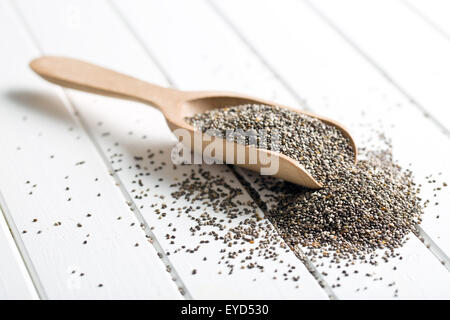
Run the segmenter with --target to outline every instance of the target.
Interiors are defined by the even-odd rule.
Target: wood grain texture
[[[151,1],[146,3],[134,2],[128,6],[117,3],[129,19],[130,23],[173,81],[183,88],[195,89],[205,87],[239,91],[261,96],[298,106],[301,101],[289,93],[287,88],[282,85],[281,73],[290,74],[289,83],[303,96],[307,97],[308,105],[313,106],[312,100],[317,101],[326,100],[327,96],[339,98],[341,102],[333,100],[328,102],[328,108],[316,109],[340,119],[349,125],[356,120],[348,119],[349,108],[359,108],[357,114],[361,113],[361,102],[367,102],[366,94],[367,89],[355,98],[354,93],[362,89],[349,87],[342,80],[347,71],[341,60],[349,53],[338,48],[347,48],[338,37],[329,36],[324,40],[317,39],[317,35],[303,36],[302,41],[294,41],[301,37],[294,32],[303,31],[307,34],[312,27],[326,33],[328,29],[312,13],[308,13],[306,8],[284,5],[285,11],[277,13],[279,6],[274,2],[220,2],[221,6],[229,9],[228,13],[241,19],[242,27],[251,28],[258,37],[258,50],[264,41],[264,52],[275,53],[270,48],[274,46],[278,48],[278,55],[271,55],[270,66],[277,66],[275,76],[263,62],[267,62],[267,57],[259,58],[241,41],[205,2],[196,1],[195,11],[198,16],[192,14],[188,5],[181,2],[167,2],[163,4]],[[401,264],[405,281],[399,281],[399,297],[429,297],[446,296],[449,278],[447,270],[440,263],[420,242],[413,238],[404,251],[408,261],[421,261],[425,266],[419,267],[413,263]],[[356,293],[356,289],[361,286],[359,277],[351,278],[346,283],[347,288],[335,291],[339,297],[379,297],[392,298],[395,290],[384,284],[373,283],[373,279],[367,282],[371,288],[367,293]],[[356,60],[351,69],[370,83],[364,83],[360,78],[348,77],[361,87],[373,85],[386,87],[389,92],[395,91],[362,60]],[[370,271],[386,279],[395,279],[398,275],[387,266]],[[339,77],[339,81],[325,80],[332,75],[326,72],[333,66],[344,69],[342,73],[336,73],[335,77]],[[259,15],[252,18],[244,14],[257,5]],[[173,47],[174,43],[180,44],[184,48],[182,56]],[[185,26],[181,31],[169,21],[177,21]],[[421,285],[414,286],[407,278],[419,279]],[[337,52],[338,63],[334,63],[329,56]],[[377,106],[380,101],[370,96],[370,102]],[[347,67],[356,58],[351,55],[347,62]],[[285,24],[301,22],[306,24],[291,26]],[[431,269],[436,270],[436,274],[430,274],[425,271]],[[155,30],[166,29],[164,36]],[[325,43],[330,41],[330,48],[328,53]],[[187,74],[195,74],[196,78],[188,78]],[[274,20],[270,17],[274,14],[280,17]],[[377,121],[374,116],[366,121]],[[249,35],[248,30],[243,29],[244,35]],[[344,94],[335,95],[345,89]],[[374,97],[380,97],[380,93],[375,93]],[[349,107],[350,97],[354,100]],[[336,279],[329,277],[330,283]],[[278,22],[286,25],[277,26]],[[149,17],[148,12],[155,14]],[[147,12],[145,16],[139,12]],[[336,110],[331,114],[330,109]],[[432,131],[434,126],[430,124]]]
[[[175,141],[164,121],[162,114],[153,108],[135,103],[95,96],[78,92],[68,91],[68,96],[106,159],[123,187],[130,192],[130,200],[136,204],[135,212],[140,215],[149,228],[153,228],[154,238],[169,255],[170,266],[181,278],[189,295],[194,298],[265,298],[306,299],[311,298],[326,299],[327,295],[301,262],[289,251],[276,249],[284,263],[280,266],[264,263],[268,271],[262,272],[256,269],[243,270],[236,268],[232,275],[228,275],[226,266],[217,264],[221,259],[221,244],[213,242],[205,243],[194,254],[184,250],[174,253],[182,244],[187,249],[194,249],[204,238],[200,236],[192,236],[189,228],[196,225],[186,214],[177,218],[169,213],[163,219],[154,210],[164,203],[168,204],[168,210],[189,205],[184,199],[173,203],[171,183],[183,179],[183,175],[198,167],[183,166],[174,171],[170,165],[158,171],[146,161],[138,167],[135,159],[146,156],[149,149],[155,154],[154,159],[156,167],[163,162],[170,164],[170,153]],[[95,62],[158,84],[167,85],[167,81],[146,52],[124,27],[116,14],[104,1],[88,2],[71,1],[63,4],[58,1],[43,1],[51,9],[51,13],[36,10],[42,3],[31,5],[26,1],[19,2],[20,8],[34,32],[44,51],[49,54],[66,55]],[[293,275],[301,275],[299,282],[272,279],[273,268],[286,269],[289,265],[297,266]],[[225,166],[208,167],[213,174],[222,177],[234,187],[240,187],[238,182]],[[76,27],[66,23],[65,11],[67,6],[72,7],[80,22]],[[219,219],[223,213],[215,213],[199,201],[198,208],[190,212],[198,218],[205,211]],[[251,208],[253,204],[247,193],[238,197],[242,203],[242,210]],[[229,228],[249,217],[242,215],[228,224]],[[175,242],[166,236],[173,228],[177,229]],[[134,197],[147,189],[148,196],[141,199]],[[137,177],[142,180],[142,188],[137,182]],[[48,19],[49,14],[61,18]],[[250,250],[249,245],[243,245],[243,249]],[[61,33],[67,36],[63,39],[59,38]],[[101,14],[102,21],[95,19]],[[193,269],[197,269],[197,274],[192,274]],[[265,257],[258,257],[262,263]],[[195,73],[189,77],[195,79]],[[116,45],[120,38],[120,46]]]
[[[269,1],[259,1],[259,18],[251,19],[242,13],[255,4],[250,1],[248,7],[233,1],[224,2],[216,1],[219,6],[245,38],[279,74],[286,81],[300,92],[310,108],[316,112],[341,120],[361,142],[370,134],[370,128],[383,132],[392,139],[394,157],[414,172],[418,183],[423,183],[422,196],[426,199],[433,199],[441,205],[427,208],[423,225],[424,229],[442,248],[447,250],[450,242],[446,230],[450,222],[446,213],[449,207],[448,192],[444,187],[436,199],[433,195],[436,184],[428,184],[428,175],[432,174],[440,184],[448,178],[448,164],[446,160],[449,156],[448,139],[434,123],[430,121],[403,95],[348,45],[311,10],[299,2],[286,1],[284,6],[279,6]],[[403,250],[403,254],[413,256],[422,255],[442,276],[447,277],[445,269],[426,251],[426,248],[413,238]],[[409,263],[405,267],[426,285],[428,281],[438,284],[439,278],[429,280],[428,267],[421,270]],[[263,24],[270,16],[285,17],[285,19],[274,19],[271,24]],[[392,271],[386,270],[382,278],[394,277]],[[433,296],[434,285],[430,284],[427,292]],[[371,292],[372,297],[383,296],[382,292]],[[410,289],[400,290],[402,294],[411,294]],[[337,290],[337,294],[346,295],[351,293]],[[442,286],[443,292],[448,295],[448,291]],[[284,32],[284,37],[279,37],[280,32]],[[429,143],[432,136],[434,143]],[[314,33],[308,32],[312,28]]]
[[[0,1],[0,21],[1,53],[10,58],[1,61],[0,94],[0,143],[2,150],[0,161],[0,189],[12,219],[17,228],[47,298],[56,299],[89,298],[181,298],[178,290],[153,247],[148,242],[138,224],[132,228],[129,223],[136,222],[135,218],[85,133],[79,127],[54,88],[32,74],[27,63],[38,53],[16,16],[14,11],[6,1]],[[123,216],[119,222],[117,216]]]

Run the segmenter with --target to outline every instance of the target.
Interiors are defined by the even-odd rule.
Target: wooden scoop
[[[31,61],[30,66],[37,74],[48,81],[65,87],[98,94],[139,101],[157,107],[164,115],[171,130],[182,129],[189,133],[191,142],[183,139],[182,143],[190,143],[191,150],[202,153],[211,141],[222,143],[226,151],[214,153],[215,158],[258,172],[263,168],[267,167],[267,163],[260,159],[270,159],[277,160],[279,167],[274,176],[310,188],[322,188],[321,184],[317,181],[296,161],[278,152],[257,148],[253,146],[245,146],[239,145],[239,149],[236,143],[212,137],[210,141],[203,141],[199,144],[194,143],[194,136],[200,133],[185,121],[185,117],[189,117],[213,109],[252,103],[278,106],[319,119],[328,124],[336,127],[349,139],[354,151],[356,162],[356,146],[350,134],[337,122],[268,101],[234,93],[206,91],[182,91],[170,88],[164,88],[105,68],[81,61],[64,57],[44,56]],[[237,160],[237,153],[229,150],[245,150],[245,161],[241,165]],[[257,161],[249,161],[250,152],[257,152]]]

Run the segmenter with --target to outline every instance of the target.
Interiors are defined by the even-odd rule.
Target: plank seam
[[[29,277],[37,295],[41,300],[46,300],[48,299],[43,286],[37,273],[34,267],[34,265],[22,239],[19,231],[10,212],[2,193],[0,192],[0,211],[3,215],[15,244]]]
[[[141,38],[138,33],[136,33],[125,17],[121,13],[119,8],[115,5],[113,0],[110,0],[109,2],[111,6],[116,13],[127,27],[130,32],[136,39],[139,44],[144,50],[157,67],[158,69],[165,78],[169,85],[174,88],[178,88],[177,87],[174,82],[169,75],[155,57],[154,55]],[[304,258],[300,258],[296,250],[292,250],[293,252],[306,267],[329,297],[331,299],[338,299],[334,293],[331,288],[312,264],[307,258],[306,260],[306,255],[302,254]],[[260,201],[258,202],[252,194],[251,189],[248,189],[246,185],[250,186],[248,182],[238,173],[236,171],[233,166],[230,166],[231,170],[240,183],[244,188],[252,199],[256,202],[263,213],[266,211],[261,207]],[[305,101],[295,94],[295,91],[292,91],[298,102],[308,110]],[[281,82],[283,81],[281,78],[277,77]],[[292,88],[288,88],[288,90],[292,90]],[[287,87],[287,84],[284,86]]]
[[[405,96],[406,96],[411,103],[416,105],[425,114],[427,114],[426,110],[409,96],[401,87],[397,85],[389,75],[382,69],[368,56],[349,39],[346,36],[343,32],[336,27],[334,25],[331,21],[327,21],[325,16],[321,16],[321,12],[310,4],[308,0],[303,0],[312,7],[312,11],[317,10],[316,14],[323,20],[342,37],[349,43],[351,47],[364,57],[374,67],[393,85]],[[287,82],[278,74],[251,43],[222,11],[214,4],[214,0],[208,1],[208,3],[214,10],[237,35],[260,60],[280,81],[282,85],[286,86]],[[415,234],[426,246],[439,261],[450,271],[450,259],[444,252],[431,238],[423,229],[422,227],[417,225]],[[450,137],[449,132],[444,126],[431,117],[429,119],[441,128],[448,138]],[[315,270],[320,278],[315,278],[319,281],[322,279],[321,274]],[[308,262],[312,266],[311,262],[308,261],[304,263],[308,268]],[[308,105],[308,111],[314,111],[310,109]],[[290,89],[289,85],[286,89]],[[300,255],[298,259],[302,259]],[[298,94],[293,97],[298,97]],[[299,254],[302,254],[301,249]],[[263,207],[260,208],[264,211]],[[310,271],[313,275],[315,274]]]
[[[308,111],[312,111],[308,105],[306,99],[302,98],[296,91],[276,70],[259,52],[242,33],[220,9],[212,0],[206,0],[207,5],[212,9],[233,32],[247,47],[253,54],[270,72],[282,85],[290,94],[304,110]]]
[[[131,197],[118,176],[117,176],[91,131],[89,130],[80,114],[74,104],[69,97],[65,89],[60,86],[61,97],[66,108],[72,116],[72,118],[77,125],[88,138],[97,154],[106,168],[113,180],[119,188],[123,197],[125,198],[125,202],[129,204],[130,209],[139,223],[143,226],[143,230],[147,238],[151,239],[153,247],[166,267],[167,272],[171,275],[171,279],[177,286],[181,295],[186,299],[193,299],[176,271],[156,237],[145,220]],[[19,8],[12,4],[12,0],[10,3],[16,12],[20,19],[28,36],[40,54],[44,54],[44,51],[40,45],[21,12]]]
[[[429,113],[425,107],[417,101],[398,83],[373,59],[343,32],[335,23],[318,8],[314,5],[308,0],[302,0],[303,3],[327,25],[334,31],[353,49],[361,56],[376,70],[395,88],[404,96],[408,99],[408,101],[422,112],[426,119],[429,119],[435,125],[450,139],[450,130],[442,123],[435,117]]]
[[[163,67],[160,62],[149,48],[145,44],[145,43],[139,35],[133,28],[131,24],[128,21],[114,2],[114,0],[109,0],[108,2],[112,10],[116,15],[129,32],[134,38],[139,45],[148,56],[152,62],[162,74],[164,78],[171,87],[176,87],[176,86],[173,80]]]
[[[133,214],[140,224],[145,235],[149,239],[158,256],[164,264],[167,271],[171,276],[172,281],[176,284],[181,294],[187,299],[192,299],[183,282],[175,269],[172,265],[168,257],[159,242],[157,238],[142,215],[140,211],[121,180],[115,172],[112,166],[109,162],[106,156],[94,135],[85,123],[85,121],[76,109],[75,104],[68,95],[65,89],[60,88],[65,101],[64,103],[68,109],[74,116],[78,125],[84,132],[89,139],[113,180],[121,192],[121,193]]]
[[[2,211],[11,233],[18,250],[21,256],[27,271],[32,281],[34,287],[40,300],[47,300],[48,298],[43,285],[37,272],[30,256],[21,237],[16,225],[7,205],[4,197],[0,189],[0,211]],[[15,5],[13,0],[7,1],[14,14],[15,12],[16,18],[23,27],[29,38],[38,51],[42,51],[41,50],[33,34],[30,34],[30,29],[19,9]]]
[[[205,1],[212,9],[224,22],[233,32],[248,48],[272,74],[300,105],[307,111],[312,111],[305,101],[288,83],[268,62],[232,22],[212,1]],[[291,249],[297,257],[304,264],[307,269],[316,280],[329,297],[331,299],[338,299],[332,288],[328,284],[320,273],[312,263],[305,255],[300,248]],[[266,214],[266,209],[261,200],[259,200],[254,195],[258,193],[243,176],[238,173],[233,166],[232,171],[247,191],[252,199],[257,203],[259,208]]]
[[[157,238],[148,226],[148,224],[135,203],[131,196],[121,182],[119,177],[114,173],[114,178],[118,180],[121,189],[124,195],[132,205],[137,219],[145,225],[145,231],[153,240],[153,244],[156,250],[161,254],[161,258],[170,272],[173,276],[172,280],[176,283],[183,297],[189,300],[193,299],[191,294],[187,287],[184,283],[171,262],[170,258],[166,254]],[[142,41],[131,26],[112,1],[108,1],[109,6],[113,12],[135,40],[148,56],[162,74],[168,83],[172,85],[173,82],[169,75],[164,70],[159,62],[148,48],[144,47]],[[106,156],[103,153],[98,145],[94,143],[102,156],[104,157],[105,164],[110,168],[111,172],[114,172],[112,166],[110,166]]]
[[[432,239],[425,231],[420,225],[416,224],[415,227],[415,234],[419,239],[431,252],[441,263],[449,272],[450,270],[450,259],[446,254]]]
[[[309,0],[302,0],[310,10],[314,13],[326,24],[333,30],[357,52],[373,66],[378,71],[385,77],[388,82],[392,85],[414,105],[425,115],[425,118],[431,121],[440,128],[447,138],[450,138],[450,131],[441,123],[437,119],[430,115],[424,107],[416,101],[397,83],[390,77],[388,73],[360,48],[328,17],[318,8],[312,4]],[[441,263],[446,269],[450,271],[450,259],[444,252],[419,225],[416,225],[414,234]]]
[[[303,0],[306,6],[340,36],[356,51],[365,59],[379,72],[383,75],[385,79],[399,91],[403,96],[407,97],[408,101],[415,106],[431,121],[442,130],[445,135],[450,139],[450,131],[435,118],[428,114],[425,108],[416,101],[398,84],[391,78],[387,72],[383,69],[349,38],[336,25],[317,8],[307,0]],[[443,251],[428,235],[420,226],[417,226],[414,235],[418,237],[421,242],[425,244],[428,250],[450,271],[450,261],[447,255]],[[218,7],[210,0],[208,2],[211,6],[249,48],[253,53],[259,57],[261,62],[266,65],[269,70],[273,72],[273,69],[260,54],[256,48],[252,45],[248,39],[241,34],[239,30],[226,15],[222,13]],[[283,86],[286,82],[282,82]]]
[[[401,3],[410,10],[410,11],[421,19],[433,29],[446,39],[448,41],[450,41],[450,34],[445,31],[440,25],[436,23],[419,9],[412,4],[408,1],[406,0],[402,0]]]
[[[331,287],[320,272],[316,268],[314,265],[299,246],[293,248],[289,246],[291,250],[300,261],[304,264],[306,268],[315,279],[331,300],[338,300],[338,298]],[[266,204],[262,201],[257,190],[250,185],[252,184],[248,182],[243,175],[240,174],[233,165],[228,165],[236,177],[246,190],[249,195],[255,202],[264,214],[267,217],[267,208]],[[276,233],[281,237],[277,229],[274,225],[274,229],[278,232]]]

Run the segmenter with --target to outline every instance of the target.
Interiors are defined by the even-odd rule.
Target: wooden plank
[[[243,92],[269,99],[280,101],[286,104],[299,104],[293,97],[288,94],[288,90],[280,84],[278,79],[268,70],[261,63],[255,56],[246,54],[242,57],[242,51],[247,52],[246,48],[241,43],[236,42],[236,38],[224,24],[213,15],[203,1],[195,0],[191,5],[179,0],[173,0],[162,3],[150,0],[148,4],[132,1],[127,6],[119,2],[114,2],[126,15],[130,24],[135,27],[141,39],[164,69],[170,78],[176,85],[185,90],[225,90]],[[229,45],[238,45],[238,47],[231,50]],[[184,26],[186,30],[180,30],[180,26]],[[143,32],[147,26],[149,32]],[[208,28],[215,30],[208,33]],[[217,62],[224,59],[222,63]]]
[[[340,42],[340,37],[328,28],[320,23],[320,19],[308,13],[307,9],[299,3],[288,8],[294,11],[293,16],[297,11],[306,12],[307,23],[317,26],[317,33],[308,37],[307,32],[301,33],[298,29],[306,27],[298,22],[283,23],[282,28],[296,33],[291,35],[287,34],[287,38],[301,37],[303,44],[298,43],[288,51],[285,50],[284,40],[273,41],[274,46],[264,45],[261,35],[258,39],[255,35],[259,25],[248,23],[243,30],[252,42],[277,69],[285,79],[296,86],[314,109],[323,114],[339,119],[350,127],[360,136],[363,132],[359,126],[365,123],[376,123],[393,139],[394,155],[406,166],[411,162],[419,183],[423,183],[423,197],[433,199],[435,185],[426,183],[426,176],[434,173],[439,183],[449,179],[448,165],[446,160],[450,154],[449,148],[436,148],[435,145],[448,146],[448,137],[440,132],[433,122],[427,119],[401,94],[371,68],[369,64],[348,46]],[[448,251],[450,240],[446,235],[445,228],[446,220],[435,220],[437,212],[446,212],[449,207],[447,191],[444,187],[442,192],[437,194],[436,200],[441,205],[428,208],[425,220],[424,227],[442,247]],[[320,54],[323,62],[314,63],[313,55]],[[237,13],[233,12],[234,22],[239,23]],[[276,30],[268,36],[275,40]],[[320,84],[327,89],[326,94],[320,88]],[[417,150],[421,150],[422,157],[417,155]],[[406,111],[408,115],[408,121],[404,121]],[[430,144],[430,137],[433,137],[434,144]],[[275,12],[282,15],[286,10]],[[269,7],[268,11],[273,8],[268,5],[261,8]],[[343,82],[342,87],[335,85]],[[306,58],[297,59],[300,55]],[[310,77],[302,77],[307,73]],[[294,62],[296,67],[291,67]],[[315,46],[311,47],[312,42]]]
[[[258,38],[257,48],[265,47],[263,52],[273,52],[270,47],[282,44],[279,48],[286,55],[270,56],[270,66],[278,66],[273,74],[262,62],[268,62],[267,55],[259,60],[214,12],[205,2],[197,1],[194,10],[191,3],[150,1],[145,3],[135,2],[126,6],[117,2],[142,40],[176,84],[183,88],[196,89],[209,88],[240,91],[296,105],[300,104],[281,83],[287,79],[280,78],[289,73],[297,81],[288,81],[308,102],[311,106],[330,97],[328,108],[323,108],[321,113],[340,114],[339,120],[346,118],[351,108],[360,108],[361,102],[368,103],[364,94],[355,97],[353,90],[341,77],[348,72],[340,60],[336,64],[328,55],[337,53],[339,60],[347,56],[345,44],[331,32],[325,41],[331,41],[327,48],[322,40],[315,39],[316,29],[319,34],[328,30],[314,15],[290,2],[280,6],[276,2],[252,1],[245,2],[229,1],[220,3],[240,23],[246,34]],[[339,297],[348,298],[368,297],[387,298],[394,296],[395,289],[399,289],[398,297],[434,297],[448,294],[449,275],[439,262],[418,240],[413,237],[403,253],[407,258],[399,262],[391,262],[402,269],[402,276],[392,271],[392,264],[370,270],[387,280],[378,283],[366,280],[369,289],[360,293],[355,292],[364,283],[360,277],[350,276],[342,287],[335,290]],[[370,85],[398,94],[362,60],[357,58],[351,70],[358,73],[358,67],[362,68],[358,76],[362,76],[365,81],[357,77],[353,78],[356,92]],[[331,67],[342,68],[342,72],[336,74],[334,80],[339,76],[339,82],[327,81],[331,75],[327,72]],[[402,278],[395,288],[387,286],[388,280]],[[337,270],[325,278],[334,283]],[[254,7],[258,7],[258,15],[248,15]],[[370,104],[377,105],[381,101],[371,97]],[[178,29],[170,21],[176,21],[184,27]],[[348,66],[355,57],[350,56],[346,62]],[[406,261],[421,261],[421,266]],[[436,271],[432,274],[426,271],[429,267]],[[337,112],[328,112],[337,105]],[[182,54],[176,49],[179,45],[182,49]],[[356,119],[342,121],[348,124]],[[408,103],[400,96],[401,102]],[[350,106],[346,104],[354,98]],[[373,95],[379,97],[377,90]],[[158,30],[165,30],[163,35]],[[343,90],[345,94],[337,94]]]
[[[449,148],[436,148],[434,144],[430,144],[430,136],[437,145],[448,145],[448,139],[435,124],[424,117],[418,109],[348,45],[331,29],[305,6],[298,2],[288,1],[281,7],[270,1],[258,1],[259,13],[258,18],[251,19],[243,14],[256,3],[249,2],[244,6],[233,1],[225,3],[217,2],[235,27],[240,30],[246,39],[278,73],[283,79],[297,89],[315,112],[334,118],[346,124],[356,136],[357,140],[362,141],[368,126],[385,132],[387,136],[392,138],[394,156],[405,166],[412,162],[411,168],[416,175],[418,182],[423,184],[422,193],[423,197],[433,199],[435,185],[428,184],[426,176],[433,173],[441,184],[450,174],[446,160],[450,155]],[[427,208],[423,226],[432,239],[448,252],[450,242],[445,227],[450,221],[444,217],[449,207],[447,189],[438,196],[439,207],[434,206]],[[439,261],[432,262],[433,257],[413,238],[410,244],[402,250],[404,254],[416,256],[420,252],[429,263],[439,269]],[[426,270],[410,266],[409,272],[427,280]],[[271,24],[263,24],[270,16],[285,17],[284,19],[273,19]],[[434,296],[434,284],[430,284],[428,292]],[[416,152],[423,149],[423,157]],[[440,211],[442,219],[435,219]],[[432,282],[436,284],[440,277],[436,277]],[[445,271],[441,270],[443,276],[447,278]],[[383,278],[393,276],[388,273]],[[408,121],[404,120],[407,111]],[[378,291],[373,297],[380,295]],[[283,32],[283,37],[278,36]]]
[[[16,225],[28,256],[42,285],[43,297],[52,299],[143,298],[181,298],[178,290],[153,246],[148,243],[144,233],[139,227],[130,227],[130,223],[137,222],[119,190],[86,135],[65,107],[55,88],[32,74],[28,67],[28,62],[39,53],[29,40],[29,36],[17,18],[16,13],[7,1],[0,1],[1,40],[0,51],[9,59],[0,61],[2,73],[0,80],[0,143],[2,150],[0,161],[0,189],[12,220],[7,223]],[[51,5],[41,2],[38,11],[51,13]],[[116,220],[118,216],[124,217],[121,221]]]
[[[254,258],[267,267],[265,273],[255,269],[235,270],[232,275],[228,275],[226,265],[218,263],[223,255],[220,251],[225,244],[214,241],[202,243],[199,249],[192,254],[183,250],[174,253],[182,244],[187,249],[194,249],[201,241],[212,239],[199,235],[191,235],[190,228],[197,224],[184,212],[178,218],[169,210],[191,205],[182,199],[176,201],[170,194],[175,190],[169,186],[174,182],[184,180],[183,174],[189,174],[192,168],[197,171],[199,167],[183,166],[174,171],[171,166],[164,166],[160,171],[153,170],[163,162],[170,164],[170,153],[175,141],[159,111],[139,104],[76,92],[68,90],[68,95],[94,139],[113,169],[117,170],[116,179],[131,195],[130,200],[137,204],[134,210],[152,230],[155,238],[168,255],[172,269],[176,270],[185,285],[187,295],[194,298],[328,298],[326,293],[292,252],[277,248],[277,252],[284,263],[277,267],[262,257]],[[19,1],[20,7],[43,50],[48,53],[72,56],[92,61],[155,83],[168,84],[148,55],[124,28],[123,23],[105,1],[86,2],[72,1],[43,1],[50,11],[38,10],[43,4],[31,4],[25,1]],[[286,269],[288,264],[297,266],[292,275],[300,275],[300,282],[273,280],[273,268]],[[223,178],[236,188],[240,186],[233,174],[224,166],[208,167],[213,174]],[[214,212],[205,204],[199,202],[198,207],[190,212],[190,216],[199,217],[205,212],[219,219],[223,217],[223,212]],[[224,222],[226,230],[214,230],[222,235],[249,216],[241,215],[230,223]],[[244,193],[238,198],[242,203],[242,211],[253,206],[248,194]],[[75,26],[67,23],[67,5],[77,15]],[[167,203],[167,215],[163,218],[156,211],[163,203]],[[154,14],[147,10],[139,13],[138,18],[152,19]],[[152,165],[146,157],[148,149],[155,153]],[[173,227],[177,229],[175,239],[165,238],[168,233],[172,234]],[[135,199],[135,194],[147,193],[147,197]],[[239,248],[248,250],[253,246],[248,243]],[[167,26],[162,26],[152,32],[164,31]],[[134,157],[146,159],[141,164]],[[190,74],[187,78],[196,79],[195,74]],[[196,4],[190,4],[194,13]],[[142,187],[136,182],[138,176]],[[193,269],[197,269],[197,274],[192,274]],[[62,40],[60,34],[66,35]]]
[[[38,299],[39,297],[35,288],[19,251],[15,243],[9,228],[4,217],[5,206],[0,195],[0,251],[2,254],[2,262],[0,265],[0,300],[11,299]]]
[[[396,251],[400,256],[386,262],[380,257],[374,259],[376,266],[366,263],[356,262],[350,266],[345,266],[346,261],[342,262],[339,267],[328,258],[321,258],[316,261],[315,265],[319,272],[324,274],[325,280],[329,282],[338,298],[343,299],[390,299],[394,298],[405,299],[445,299],[450,296],[448,287],[449,281],[448,271],[440,265],[438,260],[427,250],[417,237],[411,234],[405,245]],[[261,186],[259,177],[252,172],[245,170],[237,169],[251,184],[257,188]],[[270,202],[274,194],[264,189],[259,193],[263,201]],[[304,252],[308,252],[307,248],[298,248]],[[344,268],[349,276],[342,274]],[[438,274],[429,272],[431,269]]]
[[[443,0],[403,0],[402,3],[403,4],[432,28],[444,38],[450,41],[450,21],[449,17],[450,7],[450,2]]]
[[[450,128],[450,112],[448,108],[450,101],[450,95],[447,86],[450,80],[450,63],[448,59],[450,52],[450,43],[431,27],[419,16],[400,2],[387,0],[366,2],[347,0],[338,5],[333,1],[323,0],[313,4],[327,17],[363,52],[367,55],[377,67],[385,73],[387,77],[409,96],[416,104],[445,129],[448,135]]]
[[[356,2],[347,3],[359,14],[348,15],[331,3],[319,1],[320,9],[329,17],[365,51],[408,92],[407,98],[412,97],[418,101],[424,101],[420,104],[443,123],[450,118],[450,114],[446,105],[449,96],[446,86],[450,77],[450,64],[447,57],[450,52],[450,43],[447,42],[410,11],[395,2],[370,2],[365,7]],[[422,226],[437,245],[449,256],[450,252],[450,236],[446,230],[450,222],[450,217],[444,213],[450,211],[450,190],[444,188],[442,192],[433,192],[435,185],[427,183],[427,176],[432,174],[440,184],[450,181],[450,168],[446,159],[450,156],[449,135],[442,132],[433,120],[414,109],[414,101],[406,102],[407,109],[400,110],[394,115],[389,111],[390,117],[382,120],[397,127],[391,135],[394,140],[394,151],[398,159],[405,165],[412,162],[418,182],[424,184],[423,197],[432,201],[433,206],[428,209]],[[384,21],[381,26],[378,19],[382,16]],[[358,31],[353,27],[358,24]],[[401,24],[396,22],[402,20]],[[437,220],[438,215],[441,219]]]

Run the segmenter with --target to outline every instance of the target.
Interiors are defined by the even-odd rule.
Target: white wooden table
[[[160,1],[0,0],[0,259],[0,299],[157,298],[161,299],[262,298],[285,299],[391,299],[450,298],[450,188],[433,197],[433,187],[426,183],[429,174],[439,181],[450,181],[450,2],[443,0],[374,1],[294,0]],[[403,165],[411,165],[424,197],[440,203],[427,208],[419,232],[423,242],[413,235],[399,251],[403,257],[377,266],[355,265],[360,271],[341,280],[342,286],[332,288],[340,271],[309,262],[308,268],[290,252],[280,252],[284,260],[294,266],[301,277],[298,288],[284,281],[273,281],[272,274],[246,270],[229,275],[217,275],[216,245],[204,246],[194,254],[182,253],[166,255],[170,248],[166,235],[169,221],[179,229],[178,237],[188,246],[195,246],[200,239],[190,235],[188,217],[157,219],[150,204],[162,202],[152,195],[166,193],[170,201],[169,180],[157,181],[163,175],[174,179],[184,171],[162,173],[145,177],[147,185],[161,184],[158,193],[151,192],[144,208],[134,197],[135,156],[145,155],[146,149],[167,150],[166,155],[156,155],[156,161],[165,161],[174,141],[159,112],[143,105],[62,89],[42,81],[26,66],[31,59],[42,54],[64,55],[91,61],[158,84],[186,89],[215,89],[242,92],[306,109],[340,120],[358,137],[362,123],[377,123],[393,140],[394,157]],[[209,169],[238,184],[233,173],[217,165]],[[121,154],[121,163],[114,162],[114,154]],[[250,184],[255,177],[243,172]],[[251,196],[243,194],[243,202],[251,201]],[[119,167],[127,169],[111,175]],[[213,257],[203,262],[203,256]],[[193,277],[192,268],[199,272]]]

